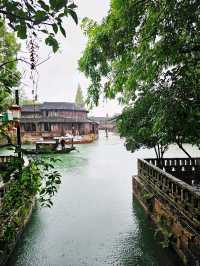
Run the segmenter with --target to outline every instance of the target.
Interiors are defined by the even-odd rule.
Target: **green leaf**
[[[25,24],[21,24],[17,26],[16,25],[17,35],[18,37],[22,39],[26,39],[27,37],[26,27]]]
[[[55,33],[59,32],[58,31],[58,27],[56,23],[55,22],[52,26]]]
[[[58,11],[59,10],[65,7],[67,3],[67,1],[65,0],[51,0],[49,1],[52,8],[53,9]]]
[[[68,8],[73,9],[77,8],[77,5],[73,3],[71,4],[70,5],[69,3]]]
[[[67,11],[71,16],[75,22],[77,25],[78,23],[78,18],[76,12],[71,9],[67,9]]]
[[[50,35],[45,39],[45,43],[50,46],[52,47],[54,53],[59,49],[59,45],[56,39],[51,35]]]
[[[66,33],[64,28],[63,28],[61,24],[59,26],[60,30],[64,37],[66,37]]]
[[[49,7],[44,1],[40,0],[38,2],[42,8],[46,11],[49,11]]]
[[[34,18],[34,24],[37,25],[41,23],[42,22],[46,21],[48,18],[47,13],[44,11],[39,10],[39,11],[36,12]]]

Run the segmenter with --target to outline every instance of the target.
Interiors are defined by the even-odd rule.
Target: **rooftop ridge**
[[[28,111],[27,112],[35,111],[33,110],[37,109],[37,111],[48,110],[72,110],[83,111],[87,112],[87,111],[84,107],[80,107],[75,104],[77,103],[71,102],[60,102],[56,101],[52,102],[46,101],[46,102],[35,104],[26,104],[22,105],[22,113],[24,110],[24,112]]]

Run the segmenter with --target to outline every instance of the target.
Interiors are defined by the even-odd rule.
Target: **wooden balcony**
[[[91,121],[86,118],[82,117],[34,117],[22,117],[21,120],[22,125],[24,123],[92,123]]]

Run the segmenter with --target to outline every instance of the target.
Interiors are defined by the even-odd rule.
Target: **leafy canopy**
[[[79,62],[80,70],[84,72],[86,76],[90,78],[91,82],[89,89],[89,99],[96,104],[98,104],[99,94],[103,92],[108,97],[112,98],[118,94],[122,95],[123,102],[128,102],[135,99],[135,92],[147,90],[154,87],[156,88],[165,86],[176,87],[177,83],[183,89],[187,89],[191,82],[196,89],[199,84],[199,65],[200,37],[198,33],[200,29],[199,17],[200,7],[197,0],[191,1],[165,0],[157,1],[151,0],[147,1],[133,0],[111,0],[111,6],[109,14],[100,25],[86,18],[82,21],[82,26],[88,38],[88,44]],[[105,78],[107,82],[102,82]]]
[[[167,0],[156,1],[152,0],[145,1],[141,0],[111,0],[111,6],[108,16],[99,24],[87,18],[83,19],[82,26],[84,31],[88,38],[88,44],[79,62],[79,67],[91,81],[88,91],[88,101],[93,104],[98,104],[100,93],[109,98],[118,97],[121,102],[131,109],[124,109],[124,119],[127,115],[127,110],[134,114],[138,112],[137,108],[139,104],[144,105],[146,100],[143,96],[147,94],[151,98],[150,102],[150,118],[153,124],[144,127],[149,127],[148,138],[156,136],[159,137],[159,143],[167,144],[176,141],[181,145],[186,141],[190,143],[199,143],[200,99],[200,94],[199,90],[200,84],[200,34],[200,8],[199,1],[195,0],[191,1]],[[128,137],[136,136],[139,130],[130,133]],[[123,129],[129,121],[120,126],[121,132],[125,132]],[[146,121],[149,116],[149,111],[145,110]],[[140,138],[143,138],[143,145],[146,142],[141,132]],[[141,114],[141,122],[144,116]]]
[[[63,0],[53,0],[45,1],[41,0],[37,1],[36,0],[16,1],[0,0],[0,18],[5,20],[9,26],[13,31],[17,32],[17,36],[21,39],[26,39],[30,34],[37,37],[40,32],[46,34],[45,43],[53,48],[54,53],[58,50],[59,46],[58,42],[56,38],[56,34],[60,31],[66,37],[66,33],[64,25],[64,18],[68,17],[72,17],[76,24],[78,23],[78,19],[75,10],[77,6],[75,5],[73,1]]]
[[[154,113],[157,110],[153,107],[154,103],[154,97],[149,93],[144,95],[140,95],[137,101],[132,105],[125,107],[121,115],[117,119],[117,124],[120,135],[126,139],[125,146],[126,144],[126,148],[132,152],[141,148],[154,148],[155,151],[158,158],[162,158],[168,146],[168,139],[164,139],[166,132],[163,132],[162,137],[159,130],[158,132],[155,127],[155,123],[154,118],[156,117]]]
[[[9,32],[6,28],[5,24],[1,20],[0,22],[0,51],[1,49],[0,56],[0,111],[5,110],[8,104],[9,104],[9,99],[12,86],[13,87],[17,86],[19,82],[20,78],[20,74],[17,69],[16,61],[16,57],[17,53],[20,48],[19,44],[18,44],[14,35],[14,33]]]

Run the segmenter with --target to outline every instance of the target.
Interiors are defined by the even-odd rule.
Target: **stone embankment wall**
[[[181,259],[184,265],[191,266],[200,266],[200,191],[197,186],[192,186],[182,180],[189,181],[190,176],[188,178],[189,171],[192,180],[196,180],[188,183],[195,184],[200,165],[200,159],[196,158],[192,160],[188,159],[166,159],[160,166],[156,160],[150,159],[144,160],[138,159],[138,175],[133,177],[133,190],[134,196],[138,199],[158,228],[157,232],[159,232],[162,237],[161,241],[165,247],[169,246],[173,247]],[[167,168],[168,169],[175,174],[173,175],[166,172]],[[176,178],[180,175],[181,179]]]

